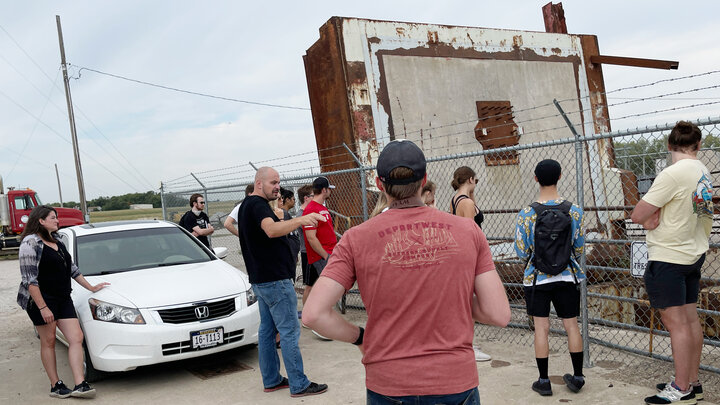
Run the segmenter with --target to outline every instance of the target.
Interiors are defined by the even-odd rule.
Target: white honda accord
[[[96,380],[105,372],[131,370],[141,366],[195,357],[256,343],[260,320],[258,306],[246,275],[221,259],[227,255],[227,248],[208,249],[188,232],[173,223],[161,221],[120,221],[76,226],[59,230],[60,237],[84,276],[92,284],[109,281],[109,286],[93,294],[73,282],[72,297],[85,338],[85,364],[87,381]],[[65,339],[58,329],[57,338],[65,344]]]

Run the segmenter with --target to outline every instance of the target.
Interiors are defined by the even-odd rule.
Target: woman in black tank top
[[[451,185],[456,192],[451,201],[451,214],[471,218],[472,218],[478,226],[482,228],[482,223],[484,219],[484,215],[474,202],[474,191],[477,183],[476,174],[472,169],[466,166],[462,166],[455,171]]]
[[[450,202],[452,209],[452,214],[468,218],[472,218],[479,227],[482,228],[483,214],[475,203],[475,187],[477,180],[474,170],[466,166],[462,166],[457,168],[453,174],[453,179],[451,184],[455,194]],[[487,361],[491,359],[490,355],[481,351],[479,347],[473,345],[473,352],[475,352],[475,361]]]

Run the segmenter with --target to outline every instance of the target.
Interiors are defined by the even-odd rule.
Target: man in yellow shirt
[[[701,270],[709,245],[708,241],[713,219],[712,184],[709,170],[697,158],[702,135],[698,127],[691,123],[679,121],[669,135],[668,146],[673,163],[658,175],[647,193],[636,206],[631,217],[633,222],[642,224],[647,231],[649,260],[644,279],[651,306],[660,310],[662,322],[670,334],[676,379],[666,384],[658,384],[659,394],[644,399],[647,404],[695,404],[702,396],[702,387],[699,382],[698,375],[703,342],[703,335],[697,312],[697,303]]]

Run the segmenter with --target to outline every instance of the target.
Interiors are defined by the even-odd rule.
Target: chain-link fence
[[[596,362],[620,362],[626,365],[643,361],[642,356],[667,362],[653,362],[654,368],[643,365],[645,374],[656,373],[672,361],[669,335],[660,321],[659,312],[650,308],[640,273],[647,260],[644,229],[630,220],[631,211],[650,185],[656,174],[670,163],[665,140],[674,123],[654,127],[520,145],[428,159],[428,178],[437,185],[435,197],[439,209],[449,211],[454,190],[450,186],[454,170],[461,166],[468,166],[476,170],[479,181],[474,197],[485,216],[483,230],[487,236],[498,271],[505,285],[512,309],[512,319],[507,329],[478,325],[475,332],[478,337],[529,346],[533,345],[532,326],[526,313],[522,282],[524,264],[516,256],[513,246],[517,213],[535,199],[538,189],[533,174],[534,164],[549,157],[561,163],[564,172],[558,185],[561,196],[583,207],[586,248],[580,262],[589,278],[582,286],[581,323],[586,355],[586,365]],[[245,186],[252,181],[256,163],[242,169],[234,185],[208,185],[214,174],[165,183],[162,190],[164,218],[176,222],[188,208],[189,195],[198,192],[205,195],[208,213],[217,230],[212,237],[212,245],[229,247],[228,263],[244,268],[237,239],[223,229],[222,224],[233,207],[243,199]],[[363,166],[346,145],[333,148],[335,156],[343,155],[357,168],[323,172],[337,188],[327,202],[338,235],[369,218],[379,196],[373,166]],[[717,251],[720,246],[719,215],[716,209],[709,253],[703,266],[698,307],[704,338],[701,369],[707,372],[708,386],[720,386],[720,261]],[[715,176],[720,170],[720,118],[696,120],[703,133],[704,143],[698,157]],[[283,187],[294,190],[309,183],[319,174],[318,168],[301,173],[275,161]],[[552,312],[551,317],[551,349],[563,349],[565,345],[563,323]],[[346,303],[349,307],[364,308],[358,292],[354,289],[348,293]]]

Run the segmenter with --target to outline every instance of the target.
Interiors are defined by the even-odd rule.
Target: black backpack
[[[572,234],[572,220],[569,213],[573,204],[567,200],[558,205],[544,205],[537,202],[530,205],[536,211],[536,218],[534,232],[534,253],[532,262],[537,271],[550,275],[557,275],[563,272],[570,262],[573,247]]]

